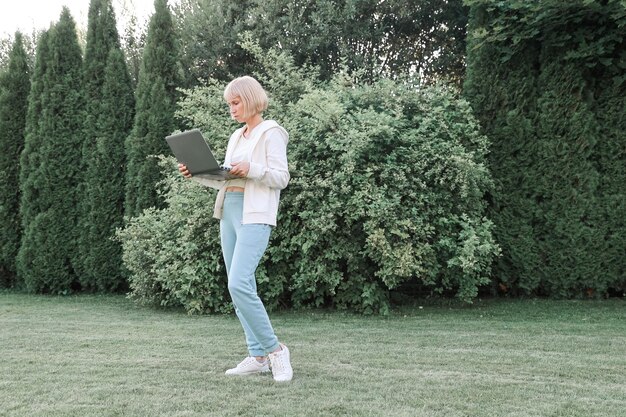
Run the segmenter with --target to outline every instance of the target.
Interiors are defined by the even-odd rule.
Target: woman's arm
[[[278,128],[268,130],[265,134],[265,138],[260,140],[265,140],[266,156],[266,161],[258,162],[251,162],[247,176],[249,178],[258,181],[271,188],[278,189],[284,189],[288,184],[290,177],[287,160],[286,149],[288,138],[283,130]]]

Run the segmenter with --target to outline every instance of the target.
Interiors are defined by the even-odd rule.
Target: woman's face
[[[236,97],[229,101],[228,102],[231,117],[241,123],[246,122],[248,118],[244,116],[245,110],[243,102],[239,96]]]

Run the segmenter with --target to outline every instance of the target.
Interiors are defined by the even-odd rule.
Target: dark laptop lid
[[[220,170],[220,166],[211,151],[208,145],[204,139],[201,133],[198,129],[193,129],[188,131],[172,135],[166,137],[166,140],[178,161],[186,165],[192,175],[197,175]]]
[[[230,174],[230,169],[220,166],[203,137],[201,132],[197,129],[187,131],[165,137],[167,142],[178,161],[186,165],[190,173],[195,177],[221,181],[238,178],[240,177]]]

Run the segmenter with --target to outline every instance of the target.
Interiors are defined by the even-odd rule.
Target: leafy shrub
[[[401,81],[382,80],[370,85],[358,84],[358,74],[339,73],[330,82],[315,84],[309,69],[296,69],[288,58],[272,51],[264,52],[249,42],[246,46],[256,56],[263,71],[256,75],[271,94],[271,107],[266,117],[276,119],[291,133],[288,154],[292,177],[289,187],[283,191],[279,219],[268,250],[257,273],[260,295],[271,309],[282,303],[298,307],[327,305],[367,313],[385,313],[389,309],[390,290],[410,281],[438,293],[453,290],[458,298],[470,303],[481,285],[489,283],[490,264],[499,251],[491,236],[492,223],[484,218],[485,204],[482,197],[493,183],[484,163],[489,141],[478,133],[478,127],[466,102],[457,98],[455,92],[443,86],[417,89]],[[224,311],[226,290],[215,221],[210,220],[213,198],[190,182],[183,183],[176,172],[165,182],[167,209],[146,211],[121,233],[135,297],[167,304],[175,301],[198,311]],[[233,126],[227,119],[221,88],[215,81],[186,92],[178,115],[205,132],[212,147],[222,153]],[[209,284],[213,291],[203,290]]]
[[[213,202],[211,195],[194,182],[184,180],[173,168],[175,164],[175,160],[161,158],[160,167],[169,174],[160,185],[160,194],[167,203],[166,208],[160,210],[153,208],[144,210],[142,214],[129,220],[125,228],[117,231],[117,237],[123,244],[123,262],[129,272],[130,280],[131,297],[141,303],[165,306],[183,306],[189,313],[224,312],[231,310],[230,301],[224,298],[227,290],[226,281],[219,243],[219,224],[211,219]]]

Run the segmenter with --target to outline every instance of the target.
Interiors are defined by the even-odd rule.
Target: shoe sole
[[[247,376],[251,375],[268,373],[270,372],[269,368],[268,370],[257,371],[242,373],[225,373],[226,376]]]

